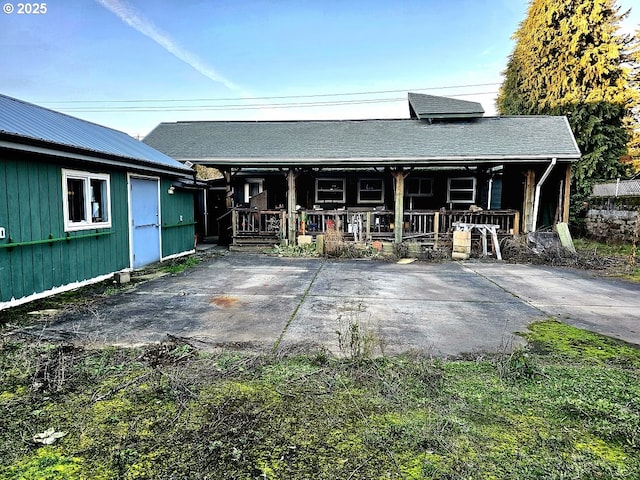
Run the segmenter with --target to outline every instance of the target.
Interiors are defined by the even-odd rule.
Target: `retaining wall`
[[[639,221],[640,214],[640,210],[608,209],[590,209],[587,214],[586,221],[586,228],[589,236],[599,241],[610,243],[627,243],[632,242],[634,235],[637,235],[636,228]]]

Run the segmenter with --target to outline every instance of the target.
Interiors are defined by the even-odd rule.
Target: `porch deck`
[[[454,223],[481,224],[491,224],[499,226],[497,230],[499,237],[519,234],[520,214],[518,210],[405,210],[403,216],[402,235],[404,240],[414,241],[426,245],[437,245],[439,241],[449,239],[454,228]],[[295,221],[297,235],[306,234],[315,237],[334,229],[343,233],[344,240],[365,243],[377,240],[382,241],[393,241],[395,233],[394,213],[388,210],[340,209],[342,210],[312,210],[296,212]],[[235,208],[231,211],[232,247],[264,247],[277,244],[287,237],[287,214],[285,210],[261,210],[249,208]]]

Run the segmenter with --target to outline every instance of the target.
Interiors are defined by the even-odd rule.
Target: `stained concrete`
[[[523,341],[515,333],[525,331],[531,322],[552,316],[571,324],[640,344],[640,285],[595,277],[580,271],[494,262],[460,262],[399,264],[375,261],[280,258],[260,255],[230,253],[198,265],[181,274],[163,277],[137,285],[135,289],[109,298],[87,310],[63,314],[46,328],[45,334],[89,343],[135,345],[166,340],[167,334],[186,338],[205,349],[235,348],[265,351],[275,348],[322,347],[337,353],[348,354],[349,347],[339,343],[355,325],[366,338],[372,353],[399,353],[414,350],[439,356],[454,356],[498,351]]]

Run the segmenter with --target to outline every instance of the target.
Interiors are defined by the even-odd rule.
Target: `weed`
[[[200,263],[200,261],[197,257],[193,256],[188,256],[173,260],[166,264],[162,266],[160,270],[163,272],[171,274],[176,274],[181,273],[190,268]]]
[[[407,257],[409,253],[409,247],[407,243],[405,242],[401,242],[403,243],[395,243],[393,244],[394,256],[399,259],[406,258],[408,258]]]
[[[362,321],[361,315],[367,310],[361,302],[354,306],[345,306],[339,315],[337,320],[338,326],[336,333],[338,337],[338,347],[343,357],[356,361],[366,360],[372,358],[377,346],[384,355],[385,343],[382,336],[371,328],[368,322]]]
[[[271,249],[267,250],[267,254],[276,255],[280,257],[319,257],[315,244],[311,243],[312,244],[292,245],[274,245]]]
[[[582,238],[576,238],[574,241],[574,245],[577,250],[581,250],[593,252],[595,254],[606,256],[617,256],[628,257],[632,252],[632,244],[612,244],[599,242]]]
[[[496,366],[498,374],[502,379],[516,380],[530,380],[536,378],[539,372],[539,368],[537,364],[536,357],[530,354],[526,348],[518,346],[511,351],[507,353],[498,354],[496,358]]]

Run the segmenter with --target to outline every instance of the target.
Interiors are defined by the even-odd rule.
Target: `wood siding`
[[[166,179],[161,181],[160,200],[161,198],[162,234],[162,258],[192,250],[194,246],[195,225],[194,214],[194,192],[176,189],[172,195],[167,194],[172,181]]]
[[[90,171],[110,174],[112,228],[64,232],[62,185],[62,168],[66,165],[21,158],[9,158],[3,151],[0,161],[0,226],[6,228],[6,237],[0,241],[0,303],[25,297],[77,282],[82,282],[129,267],[129,241],[126,173],[120,172]],[[6,248],[2,245],[26,243],[24,242],[43,242]]]

